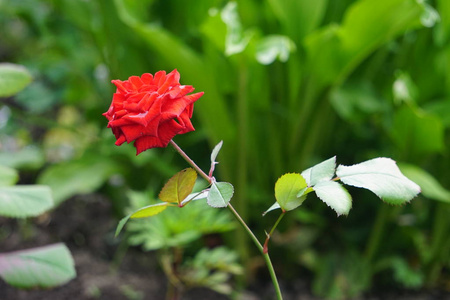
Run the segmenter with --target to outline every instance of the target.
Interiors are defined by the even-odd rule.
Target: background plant
[[[76,276],[73,259],[67,247],[61,243],[52,245],[4,253],[0,253],[0,277],[8,283],[19,288],[49,288],[65,284]],[[19,179],[19,175],[16,169],[0,164],[0,216],[24,219],[38,216],[53,208],[54,204],[50,187],[41,185],[15,185]],[[0,63],[0,97],[12,96],[27,86],[32,79],[28,71],[23,66],[5,63]]]
[[[301,274],[313,274],[316,293],[338,297],[348,293],[348,283],[367,268],[351,263],[365,256],[377,284],[391,285],[392,280],[410,287],[433,286],[442,280],[441,270],[448,267],[448,189],[449,69],[449,8],[446,0],[422,2],[413,0],[353,1],[197,1],[195,7],[181,0],[149,1],[34,1],[0,1],[1,59],[26,65],[37,80],[22,93],[4,102],[3,120],[8,120],[2,130],[2,161],[13,161],[21,168],[32,166],[31,176],[56,191],[55,201],[59,203],[79,191],[88,192],[100,189],[110,194],[118,213],[124,213],[124,184],[136,190],[157,189],[178,169],[172,166],[183,163],[173,152],[154,150],[137,158],[131,149],[110,149],[112,139],[98,115],[105,111],[112,91],[109,80],[161,69],[178,68],[184,79],[206,93],[196,107],[196,134],[180,137],[178,141],[190,156],[203,167],[208,165],[209,150],[222,138],[227,146],[218,169],[221,179],[235,183],[237,210],[251,223],[260,218],[261,206],[273,200],[272,183],[283,173],[302,170],[334,154],[345,165],[379,156],[391,157],[397,161],[406,175],[421,185],[424,194],[406,207],[396,208],[382,206],[369,193],[357,192],[355,199],[369,199],[354,203],[353,213],[346,219],[336,219],[318,200],[305,203],[304,208],[289,215],[272,239],[283,256],[274,250],[272,260],[281,265],[298,264],[297,272],[289,269],[282,276],[288,280]],[[254,257],[247,240],[241,236],[240,257]],[[367,289],[372,279],[370,275],[359,290]],[[29,94],[38,95],[39,102],[30,100]],[[68,184],[63,190],[57,180]]]

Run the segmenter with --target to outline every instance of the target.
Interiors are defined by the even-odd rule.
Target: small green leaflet
[[[10,63],[0,63],[0,97],[7,97],[12,96],[24,89],[32,80],[32,77],[28,70],[23,66]]]
[[[348,214],[351,208],[352,204],[352,200],[350,195],[347,191],[342,185],[337,182],[333,181],[321,181],[316,184],[313,188],[319,198],[335,211],[339,215],[343,214],[346,215]]]
[[[211,177],[214,171],[216,163],[217,165],[218,163],[216,160],[217,156],[223,144],[223,141],[220,141],[214,148],[212,152],[210,157],[211,163],[210,171],[209,172],[209,176]]]
[[[0,187],[0,216],[21,218],[37,216],[52,208],[54,204],[51,190],[48,186],[40,185],[16,185],[18,186]]]
[[[324,161],[308,169],[304,170],[301,174],[305,180],[308,186],[315,186],[318,182],[331,180],[335,173],[336,165],[336,156]]]
[[[277,202],[281,208],[285,211],[293,210],[294,209],[301,205],[306,198],[306,195],[303,195],[305,191],[301,193],[303,189],[307,187],[307,184],[305,180],[300,174],[296,173],[287,173],[280,177],[277,181],[275,185],[275,197]],[[297,197],[300,192],[302,196]]]
[[[158,214],[165,210],[168,206],[172,206],[173,204],[165,202],[161,203],[155,204],[140,208],[133,213],[121,219],[116,229],[115,236],[117,237],[129,219],[142,218],[150,217]]]
[[[172,203],[176,203],[181,206],[182,201],[190,194],[195,184],[197,178],[197,174],[195,170],[191,168],[187,168],[179,172],[172,177],[165,185],[159,194],[159,197],[162,201]]]
[[[376,158],[365,162],[351,166],[338,166],[336,173],[342,182],[348,185],[368,189],[374,193],[384,201],[390,204],[402,204],[409,201],[416,196],[420,192],[420,188],[417,184],[410,180],[401,173],[395,162],[389,158]]]
[[[230,183],[226,182],[213,182],[207,196],[207,204],[212,207],[217,208],[219,208],[226,207],[230,201],[232,197],[234,192],[234,188],[233,187]]]
[[[8,283],[14,286],[22,288],[36,288],[34,287],[49,288],[64,284],[76,276],[73,259],[67,247],[61,243],[32,249],[0,254],[0,276]]]

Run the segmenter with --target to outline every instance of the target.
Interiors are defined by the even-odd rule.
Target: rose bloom
[[[115,144],[119,146],[125,142],[129,143],[133,141],[138,154],[145,150],[157,147],[166,147],[175,135],[182,134],[195,130],[190,119],[193,113],[194,102],[202,96],[203,92],[187,95],[195,90],[192,86],[179,84],[180,75],[176,69],[168,74],[164,71],[159,71],[154,75],[146,73],[141,76],[131,76],[127,81],[111,80],[117,88],[113,96],[111,105],[107,112],[103,114],[109,120],[107,128],[111,128],[117,140]]]

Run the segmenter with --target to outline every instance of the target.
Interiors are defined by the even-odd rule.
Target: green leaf
[[[61,285],[76,277],[76,273],[73,259],[68,249],[64,244],[60,243],[52,245],[26,250],[0,254],[0,275],[7,283],[20,288],[33,288],[37,287],[44,288],[48,288]]]
[[[400,169],[406,176],[410,178],[420,186],[423,195],[428,198],[435,200],[441,201],[446,203],[450,203],[450,191],[446,189],[430,174],[424,170],[416,166],[409,164],[399,164]]]
[[[269,212],[273,210],[275,210],[281,208],[278,202],[275,202],[273,205],[262,214],[264,216]]]
[[[42,150],[36,147],[28,146],[16,152],[0,152],[0,164],[6,166],[13,168],[20,169],[37,169],[41,167],[45,162],[45,158]]]
[[[279,35],[270,35],[263,38],[257,43],[256,48],[256,58],[258,62],[264,65],[268,65],[272,63],[278,59],[280,62],[285,62],[289,59],[290,53],[294,51],[296,47],[292,40],[285,36]]]
[[[182,201],[190,194],[195,184],[197,178],[197,174],[195,170],[191,168],[187,168],[179,172],[169,179],[159,194],[159,197],[162,201],[172,203],[176,203],[181,206]]]
[[[8,63],[0,63],[0,97],[7,97],[12,96],[16,94],[22,90],[32,81],[32,77],[28,70],[24,66]]]
[[[117,237],[118,236],[129,219],[130,219],[131,215],[132,214],[128,215],[120,220],[117,227],[116,226],[115,237]]]
[[[22,218],[38,216],[53,207],[53,201],[50,188],[48,186],[38,185],[18,185],[20,186],[4,187],[0,187],[0,215],[10,217]]]
[[[347,166],[339,165],[336,173],[342,182],[348,185],[368,189],[375,193],[379,197],[386,202],[392,204],[402,204],[409,201],[416,196],[420,191],[420,187],[402,174],[393,160],[388,158],[376,158],[365,162],[351,166]]]
[[[275,185],[275,194],[276,200],[280,206],[284,211],[292,210],[301,205],[306,198],[306,196],[298,197],[297,196],[301,190],[308,186],[305,180],[300,174],[296,173],[288,173],[281,176],[277,181]]]
[[[136,211],[130,215],[130,218],[134,219],[135,218],[144,218],[153,216],[158,214],[165,210],[168,207],[169,203],[165,202],[164,203],[160,203],[144,207]]]
[[[113,174],[117,171],[117,167],[111,160],[97,156],[87,156],[78,160],[70,161],[55,165],[52,166],[46,169],[37,180],[38,183],[48,185],[52,189],[55,206],[72,196],[79,194],[91,193],[97,189]]]
[[[214,148],[212,152],[210,157],[211,161],[211,164],[217,164],[216,159],[221,148],[223,144],[223,141],[220,141]]]
[[[395,143],[402,153],[418,157],[423,155],[442,152],[445,148],[445,130],[441,121],[438,117],[410,107],[404,107],[395,113],[394,121],[392,126],[391,135]]]
[[[361,0],[355,2],[347,9],[341,25],[332,24],[313,32],[305,38],[305,45],[307,58],[308,69],[321,87],[332,84],[341,82],[371,53],[383,44],[412,29],[423,26],[421,19],[422,15],[428,11],[428,7],[416,0]]]
[[[211,186],[210,190],[207,197],[207,201],[208,205],[215,208],[219,208],[226,207],[230,201],[233,195],[234,191],[233,185],[227,182],[214,182]]]
[[[14,169],[0,165],[0,186],[7,186],[14,185],[17,181],[19,177],[18,174],[18,172]]]
[[[348,215],[352,205],[352,199],[350,195],[347,191],[342,185],[337,182],[333,181],[321,181],[314,186],[314,190],[319,198],[335,211],[339,215]]]
[[[331,158],[303,171],[301,174],[305,180],[308,186],[315,186],[318,182],[322,181],[326,181],[330,180],[334,176],[336,167],[336,156]]]
[[[209,193],[209,189],[206,189],[200,192],[197,192],[189,194],[181,203],[182,206],[184,206],[191,201],[199,200],[204,199],[206,199]]]
[[[125,217],[120,220],[116,229],[115,236],[116,237],[118,236],[129,219],[145,218],[157,215],[158,214],[165,210],[170,204],[166,202],[162,203],[159,203],[140,208],[134,212]]]
[[[234,54],[240,53],[244,51],[248,44],[253,34],[249,31],[243,31],[238,12],[237,7],[237,2],[229,1],[225,6],[221,12],[222,21],[226,24],[227,28],[227,33],[225,43],[225,55],[230,56]]]

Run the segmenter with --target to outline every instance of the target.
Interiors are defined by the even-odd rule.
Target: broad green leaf
[[[352,200],[350,195],[347,191],[342,185],[337,182],[333,181],[321,181],[314,186],[314,190],[319,198],[335,211],[339,215],[347,215],[351,208],[352,204]]]
[[[144,218],[153,216],[158,214],[163,211],[168,207],[169,203],[165,202],[164,203],[160,203],[152,205],[147,206],[140,209],[131,214],[130,218],[134,219],[135,218]]]
[[[3,186],[7,186],[14,185],[17,181],[19,177],[18,174],[18,172],[14,169],[0,165],[0,187]]]
[[[263,38],[257,42],[256,49],[256,58],[258,62],[264,65],[268,65],[272,63],[278,59],[281,62],[285,62],[289,59],[290,53],[294,51],[296,47],[292,40],[285,36],[279,35],[270,35]]]
[[[446,189],[430,174],[424,170],[416,166],[409,164],[398,164],[401,170],[407,177],[411,179],[419,185],[424,196],[431,199],[440,201],[450,203],[450,191]]]
[[[353,186],[368,189],[375,193],[379,197],[386,202],[392,204],[402,204],[409,201],[416,196],[420,192],[420,188],[417,184],[410,180],[402,174],[393,160],[388,158],[376,158],[365,162],[351,166],[347,166],[339,165],[336,172],[337,175],[343,183]]]
[[[172,177],[165,185],[159,194],[160,199],[165,202],[181,204],[184,199],[190,194],[195,184],[197,178],[197,174],[195,170],[191,168],[187,168],[179,172]]]
[[[428,7],[416,0],[361,0],[355,2],[347,9],[341,25],[331,24],[312,33],[305,38],[305,45],[307,57],[308,69],[316,79],[319,86],[323,87],[331,84],[340,83],[371,53],[383,44],[412,29],[423,26],[421,17],[428,12]]]
[[[37,216],[52,208],[53,206],[53,202],[51,190],[48,186],[38,185],[17,185],[19,186],[4,187],[0,187],[0,215],[8,217],[14,217],[18,218],[33,217]]]
[[[0,164],[6,166],[13,168],[20,169],[37,169],[41,167],[45,162],[45,158],[42,150],[36,147],[28,146],[16,152],[0,152]]]
[[[435,153],[443,151],[445,147],[445,131],[442,123],[439,117],[405,106],[395,113],[391,134],[394,141],[402,153],[418,157],[425,154]]]
[[[208,205],[215,208],[219,208],[226,207],[230,201],[232,197],[234,192],[234,188],[233,187],[230,183],[226,182],[214,182],[211,186],[210,190],[207,197],[207,201]]]
[[[295,42],[300,43],[305,35],[309,33],[317,27],[322,20],[327,8],[328,0],[317,0],[313,1],[307,0],[269,0],[268,2],[279,21],[283,26],[288,34]]]
[[[0,275],[7,283],[20,288],[49,288],[61,285],[76,277],[73,259],[67,247],[61,243],[27,250],[0,254]]]
[[[292,210],[301,205],[306,198],[305,196],[297,197],[300,191],[308,186],[304,178],[300,174],[296,173],[288,173],[281,176],[277,181],[275,185],[275,194],[276,200],[280,206],[284,211]]]
[[[318,182],[322,181],[326,181],[330,180],[334,176],[336,167],[336,158],[335,156],[318,164],[308,169],[304,170],[301,174],[305,180],[308,186],[315,186]]]
[[[32,77],[28,70],[23,66],[10,63],[0,63],[0,97],[7,97],[12,96],[24,89],[31,81]]]
[[[275,202],[273,205],[262,214],[264,216],[269,212],[273,210],[275,210],[281,208],[278,202]]]
[[[42,173],[38,179],[38,183],[48,185],[52,190],[54,200],[56,205],[73,196],[79,194],[91,193],[97,189],[117,171],[117,167],[111,160],[97,156],[87,156],[78,160],[70,161],[55,165],[48,168]]]

